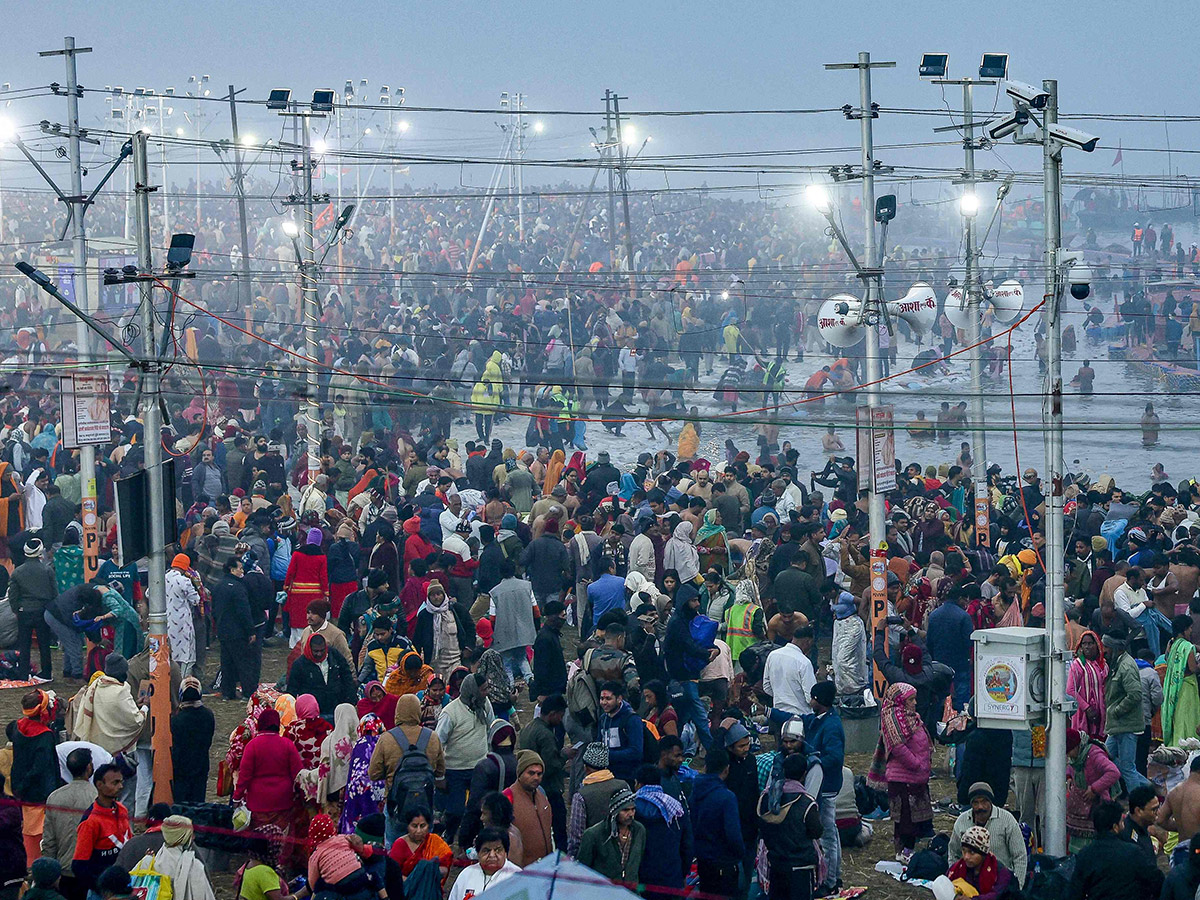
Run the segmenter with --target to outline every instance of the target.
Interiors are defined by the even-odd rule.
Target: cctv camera
[[[1024,109],[1020,109],[1007,116],[991,121],[984,126],[988,138],[996,141],[1013,134],[1029,121],[1029,114]]]
[[[1090,288],[1091,272],[1089,267],[1080,261],[1073,264],[1068,274],[1071,296],[1078,300],[1085,300],[1090,294]]]
[[[1006,93],[1015,100],[1026,104],[1030,107],[1036,109],[1043,109],[1047,105],[1049,98],[1048,92],[1039,89],[1031,85],[1019,81],[1009,80],[1004,83]]]
[[[1051,123],[1048,130],[1051,138],[1061,144],[1088,152],[1092,152],[1096,147],[1099,141],[1098,137],[1079,130],[1062,126],[1056,123]]]

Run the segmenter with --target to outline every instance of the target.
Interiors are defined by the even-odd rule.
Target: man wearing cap
[[[1105,722],[1108,736],[1105,745],[1109,756],[1120,771],[1127,791],[1149,782],[1137,769],[1137,738],[1144,729],[1141,681],[1136,663],[1127,651],[1127,641],[1110,632],[1102,637],[1109,670],[1105,685],[1106,718]]]
[[[1004,867],[1012,871],[1019,885],[1024,885],[1027,868],[1027,854],[1023,835],[1020,826],[1014,816],[1004,808],[995,804],[993,791],[987,783],[981,781],[971,784],[968,794],[971,808],[958,815],[953,827],[948,852],[948,859],[956,859],[960,856],[963,837],[971,827],[985,827],[990,835],[990,851]]]
[[[544,767],[542,787],[550,803],[556,846],[564,846],[566,842],[566,807],[563,795],[564,789],[564,776],[568,759],[573,758],[576,751],[572,747],[563,752],[564,735],[563,722],[567,707],[565,699],[561,694],[552,694],[543,700],[538,709],[538,716],[520,731],[518,741],[518,750],[531,750],[542,759]]]
[[[578,789],[572,797],[568,829],[567,852],[573,855],[577,853],[583,833],[587,828],[605,820],[612,797],[620,791],[630,789],[629,783],[615,777],[609,769],[609,753],[607,745],[598,741],[587,744],[582,754],[583,779]]]
[[[46,607],[57,595],[53,570],[43,560],[43,543],[38,537],[32,537],[25,542],[22,557],[10,577],[8,595],[11,607],[17,618],[18,631],[17,644],[19,655],[16,676],[17,680],[28,680],[31,669],[32,638],[36,631],[40,657],[39,678],[52,679],[52,661],[50,648],[53,635],[45,620]]]
[[[620,481],[621,472],[610,461],[610,457],[607,451],[602,450],[597,455],[596,462],[588,472],[582,488],[584,494],[591,499],[595,500],[606,496],[608,483]]]
[[[541,786],[545,768],[542,758],[533,750],[521,750],[517,755],[517,781],[502,792],[513,805],[513,823],[521,834],[523,849],[523,859],[512,861],[522,867],[527,866],[554,851],[553,818],[551,807],[545,791]]]
[[[836,798],[842,787],[842,770],[845,760],[845,734],[840,716],[834,708],[836,689],[832,681],[820,681],[811,688],[810,695],[813,713],[802,717],[805,730],[805,744],[810,771],[815,767],[820,769],[822,777],[818,795],[819,812],[824,829],[821,841],[827,865],[827,876],[823,886],[830,894],[841,888],[841,847],[836,818]]]

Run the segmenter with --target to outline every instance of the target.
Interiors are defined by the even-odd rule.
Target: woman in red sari
[[[442,838],[430,831],[432,812],[421,805],[412,805],[405,812],[406,832],[392,844],[389,854],[400,866],[406,880],[410,877],[418,865],[424,863],[428,866],[436,866],[439,874],[439,884],[443,885],[448,874],[452,858],[452,851]]]

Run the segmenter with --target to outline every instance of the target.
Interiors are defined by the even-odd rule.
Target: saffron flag
[[[317,216],[314,222],[314,230],[328,226],[334,221],[334,208],[331,201]]]
[[[1122,155],[1122,151],[1120,142],[1119,141],[1118,148],[1113,161],[1111,165],[1115,166],[1121,163],[1123,158]]]

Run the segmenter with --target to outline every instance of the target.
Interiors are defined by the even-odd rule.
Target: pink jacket
[[[295,779],[302,766],[299,753],[293,742],[278,734],[269,732],[256,735],[247,745],[238,772],[236,785],[233,795],[234,800],[245,800],[248,808],[253,813],[270,813],[292,809]]]
[[[931,777],[931,745],[928,733],[923,726],[918,728],[906,743],[893,747],[888,756],[886,766],[886,777],[888,782],[919,784],[928,782]]]
[[[1088,753],[1085,765],[1085,778],[1088,785],[1101,801],[1111,799],[1110,790],[1118,781],[1120,777],[1120,771],[1116,764],[1103,752],[1092,751]],[[1074,766],[1068,765],[1068,779],[1074,779]]]

